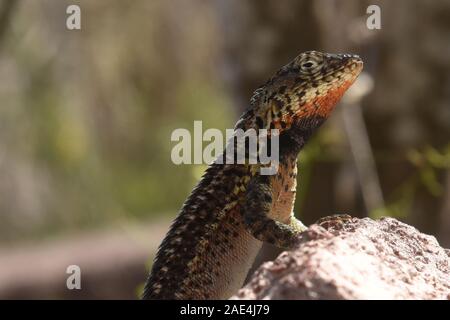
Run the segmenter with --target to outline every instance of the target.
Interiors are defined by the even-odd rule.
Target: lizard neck
[[[316,129],[320,127],[326,119],[321,117],[312,117],[314,118],[302,119],[293,123],[292,127],[285,131],[280,134],[279,141],[279,145],[280,157],[297,157],[299,153]]]

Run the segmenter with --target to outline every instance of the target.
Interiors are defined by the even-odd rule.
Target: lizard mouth
[[[343,79],[345,81],[351,80],[354,81],[363,69],[363,62],[359,56],[355,55],[336,55],[338,58],[330,63],[331,67],[329,67],[321,72],[318,76],[322,81],[331,83],[336,82]]]

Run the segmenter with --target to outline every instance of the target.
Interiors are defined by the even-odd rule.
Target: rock
[[[283,252],[274,262],[266,262],[256,271],[247,285],[230,299],[450,299],[450,251],[441,247],[433,236],[423,234],[413,227],[392,218],[385,218],[375,221],[368,218],[363,219],[351,218],[345,222],[329,216],[324,222],[313,225],[301,235],[300,244],[296,250]]]

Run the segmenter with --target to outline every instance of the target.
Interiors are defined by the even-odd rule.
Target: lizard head
[[[246,130],[250,128],[257,129],[278,129],[281,134],[292,129],[297,130],[312,130],[319,126],[327,119],[337,102],[356,79],[363,67],[363,62],[358,56],[346,54],[331,54],[314,51],[309,51],[301,54],[274,74],[267,82],[256,90],[253,95],[250,108],[243,115],[235,127]]]

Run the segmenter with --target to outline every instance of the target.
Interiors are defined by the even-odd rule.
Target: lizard
[[[263,242],[270,243],[282,249],[292,249],[297,245],[300,233],[308,228],[293,215],[296,187],[298,154],[315,130],[319,128],[329,116],[339,100],[362,71],[363,62],[357,55],[324,53],[316,51],[308,51],[300,54],[290,62],[281,68],[253,93],[249,106],[236,123],[235,129],[279,129],[279,168],[275,175],[262,175],[259,170],[262,164],[226,164],[216,161],[209,165],[201,179],[185,202],[158,249],[151,271],[144,288],[143,299],[226,299],[236,292],[242,285]]]

